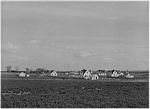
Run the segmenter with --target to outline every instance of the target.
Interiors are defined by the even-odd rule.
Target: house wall
[[[20,73],[19,76],[24,77],[25,77],[26,74],[24,73]]]
[[[55,72],[53,72],[49,75],[54,76],[56,76],[59,75]]]

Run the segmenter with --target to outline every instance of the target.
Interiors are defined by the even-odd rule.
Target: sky
[[[6,2],[2,1],[1,4],[1,69],[5,70],[8,65],[12,66],[13,70],[17,65],[21,70],[25,70],[25,68],[32,68],[33,70],[37,68],[42,68],[58,70],[83,70],[81,69],[97,70],[101,69],[110,70],[114,69],[121,70],[148,70],[149,68],[149,23],[149,8],[148,1],[131,1],[121,2],[117,1],[105,2],[100,1],[90,2],[49,2],[31,2],[27,1],[21,2]]]

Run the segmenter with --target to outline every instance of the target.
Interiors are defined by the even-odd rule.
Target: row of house
[[[124,73],[118,70],[107,71],[101,70],[96,71],[86,70],[85,69],[79,72],[73,71],[75,72],[56,72],[55,70],[51,70],[49,73],[45,74],[44,72],[38,75],[39,76],[47,76],[58,77],[56,76],[64,77],[62,76],[67,77],[82,78],[87,79],[98,80],[96,79],[104,78],[115,77],[115,78],[119,77],[134,78],[134,76],[130,74],[128,73],[130,72],[126,72]],[[29,77],[30,75],[31,74],[27,74],[23,72],[22,72],[18,75],[21,77]]]
[[[49,72],[51,73],[45,74],[43,71],[40,75],[39,73],[38,76],[42,76],[46,75],[53,76],[57,76],[59,74],[55,72],[57,71],[52,70],[52,71]],[[29,74],[25,72],[22,72],[18,74],[20,75],[18,76],[23,77],[28,77],[34,74]]]
[[[92,72],[88,70],[83,70],[83,74],[82,72],[83,76],[84,79],[89,79],[96,80],[102,78],[116,77],[114,78],[121,77],[130,78],[134,78],[134,75],[131,75],[128,71],[124,73],[118,70],[117,72],[117,70],[107,71],[101,71],[101,70],[94,72]]]

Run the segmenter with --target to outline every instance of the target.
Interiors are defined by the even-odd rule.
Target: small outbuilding
[[[23,72],[21,72],[20,74],[19,72],[19,77],[25,77],[27,75]]]

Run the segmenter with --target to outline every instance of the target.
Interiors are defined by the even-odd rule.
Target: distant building
[[[98,70],[98,72],[105,72],[105,70]]]
[[[27,75],[23,72],[21,72],[20,74],[19,72],[19,77],[25,77]]]
[[[91,72],[88,70],[84,70],[83,73],[83,78],[88,79],[91,77]]]
[[[98,75],[101,76],[106,76],[107,74],[107,72],[98,72]]]
[[[114,77],[119,77],[119,75],[117,71],[118,70],[113,70],[111,76]]]
[[[128,71],[128,69],[125,76],[127,78],[134,78],[134,75],[131,75]]]
[[[99,78],[100,77],[96,74],[92,74],[92,80],[98,80]]]
[[[57,76],[58,75],[56,71],[52,70],[50,74],[50,76]]]
[[[124,77],[129,78],[134,78],[134,75],[128,74]]]
[[[108,72],[104,70],[98,70],[97,73],[100,79],[107,78],[109,75],[110,77],[110,72]]]
[[[113,77],[117,77],[124,76],[124,73],[118,70],[113,70],[111,76]]]
[[[119,76],[124,76],[124,73],[120,71],[118,71]]]

